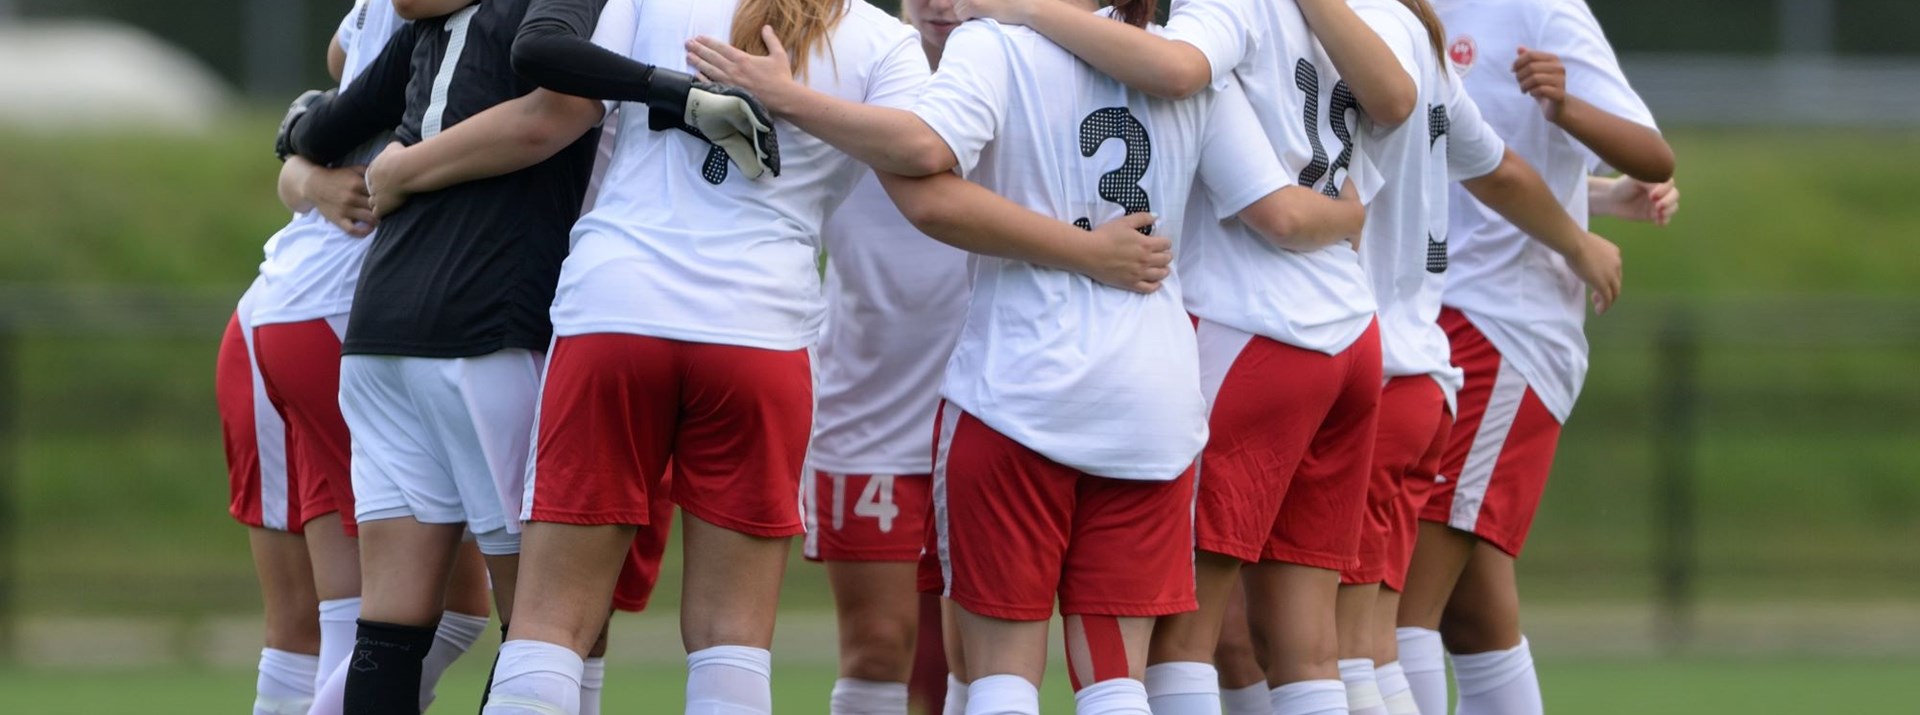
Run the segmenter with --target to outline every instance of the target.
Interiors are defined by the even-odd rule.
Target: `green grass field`
[[[1804,715],[1810,713],[1911,713],[1920,685],[1913,676],[1920,662],[1842,662],[1685,660],[1643,662],[1571,660],[1546,660],[1541,663],[1544,695],[1548,710],[1556,715]],[[168,669],[117,671],[0,671],[0,686],[8,712],[29,713],[196,715],[211,712],[241,712],[251,699],[253,673],[236,670]],[[682,704],[683,671],[674,667],[613,668],[609,671],[604,703],[606,714],[678,712]],[[831,668],[776,666],[774,687],[776,708],[781,713],[823,713],[834,675]],[[484,674],[478,652],[459,663],[443,683],[433,713],[473,713]],[[1043,691],[1043,710],[1070,713],[1073,701],[1057,668]]]

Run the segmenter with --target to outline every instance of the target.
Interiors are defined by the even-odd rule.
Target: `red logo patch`
[[[1463,35],[1453,41],[1449,46],[1447,52],[1449,58],[1458,73],[1464,76],[1472,67],[1477,57],[1477,45],[1472,37]]]

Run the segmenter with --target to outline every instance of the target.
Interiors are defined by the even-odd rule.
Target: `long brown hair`
[[[730,44],[752,54],[763,55],[769,52],[760,30],[764,26],[771,26],[793,62],[795,76],[806,78],[810,56],[816,45],[826,42],[828,34],[847,13],[848,0],[741,0],[733,19]]]
[[[1446,66],[1447,58],[1447,44],[1445,28],[1435,11],[1427,0],[1400,0],[1400,2],[1416,15],[1427,30],[1436,58],[1442,67]]]
[[[1109,4],[1118,18],[1137,27],[1145,28],[1156,18],[1157,8],[1155,0],[1112,0]]]

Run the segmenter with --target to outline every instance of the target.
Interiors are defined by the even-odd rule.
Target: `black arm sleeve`
[[[382,132],[394,129],[404,119],[414,49],[419,35],[417,22],[401,27],[390,39],[380,54],[351,84],[347,90],[327,101],[316,105],[294,126],[290,136],[290,146],[297,154],[322,165],[332,164]]]
[[[656,68],[592,44],[591,39],[605,0],[534,0],[519,30],[512,48],[511,59],[515,72],[541,87],[565,94],[593,99],[638,102],[648,102]]]

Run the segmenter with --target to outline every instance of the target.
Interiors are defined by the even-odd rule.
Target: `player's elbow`
[[[1418,102],[1417,89],[1410,79],[1403,83],[1396,82],[1394,86],[1364,107],[1369,120],[1383,130],[1389,130],[1400,126],[1411,118]]]
[[[1172,61],[1152,63],[1139,89],[1152,96],[1170,100],[1179,100],[1192,96],[1207,88],[1211,80],[1210,64],[1201,56],[1194,62],[1195,57],[1177,56]]]
[[[912,132],[910,137],[897,144],[897,148],[884,170],[904,177],[924,177],[952,171],[957,164],[956,158],[944,140],[931,130]]]
[[[1651,184],[1663,183],[1672,179],[1675,173],[1677,160],[1670,145],[1662,139],[1649,148],[1633,167],[1615,166],[1623,173],[1639,181]]]

